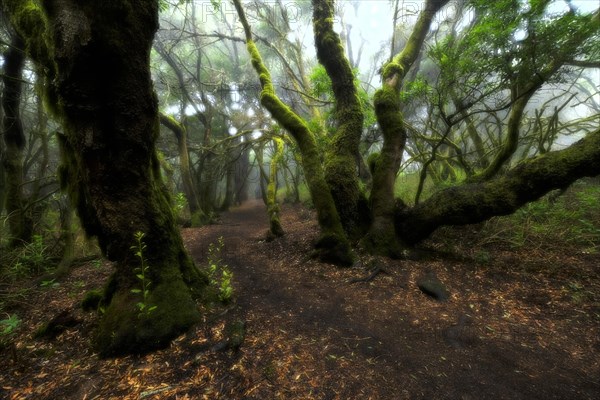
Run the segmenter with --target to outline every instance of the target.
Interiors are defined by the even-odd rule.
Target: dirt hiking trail
[[[250,202],[222,214],[217,224],[182,230],[186,245],[199,267],[205,267],[209,246],[223,236],[222,262],[233,272],[234,302],[204,310],[205,321],[175,340],[168,348],[145,355],[99,360],[89,343],[99,316],[93,312],[83,312],[79,304],[87,290],[102,288],[113,267],[107,262],[90,262],[77,266],[67,278],[46,288],[34,279],[28,286],[16,289],[12,310],[22,318],[22,324],[14,338],[14,347],[0,350],[0,399],[174,399],[338,400],[459,399],[599,399],[600,395],[600,256],[549,245],[516,250],[495,244],[481,245],[476,226],[440,231],[408,260],[392,260],[361,255],[355,267],[342,269],[310,259],[313,242],[318,232],[314,213],[299,205],[284,205],[281,214],[285,237],[266,242],[267,216],[263,203]],[[77,322],[52,339],[35,339],[32,333],[53,316],[66,312]],[[435,275],[450,293],[447,301],[438,301],[420,291],[417,282],[424,276]]]

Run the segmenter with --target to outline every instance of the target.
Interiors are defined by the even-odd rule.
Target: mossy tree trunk
[[[425,4],[425,9],[421,12],[414,28],[403,50],[392,59],[383,69],[383,86],[374,94],[374,105],[377,120],[382,131],[384,141],[380,154],[376,159],[372,159],[373,185],[370,200],[373,218],[368,234],[363,238],[362,243],[368,251],[398,258],[402,252],[402,247],[396,236],[393,222],[395,209],[394,189],[395,179],[402,160],[407,138],[401,110],[400,93],[404,79],[409,70],[418,57],[435,14],[446,4],[449,0],[428,0]]]
[[[201,319],[194,298],[202,294],[207,280],[196,268],[185,250],[171,210],[170,195],[162,181],[155,145],[159,129],[157,102],[150,79],[149,64],[150,47],[158,22],[158,3],[151,0],[125,0],[117,2],[81,2],[73,0],[45,0],[43,10],[31,1],[14,1],[4,0],[4,4],[13,23],[26,39],[31,50],[46,46],[49,59],[44,60],[34,52],[30,52],[35,60],[54,75],[45,98],[63,123],[61,179],[88,235],[97,237],[104,255],[115,263],[116,269],[107,291],[107,307],[98,328],[95,344],[101,355],[143,352],[163,346]],[[138,231],[145,232],[143,256],[148,266],[146,277],[151,283],[147,297],[144,301],[134,290],[140,288],[140,281],[135,273],[141,262],[131,249]],[[141,313],[135,304],[142,301],[157,308],[152,313]]]
[[[339,36],[333,29],[334,13],[334,0],[312,0],[313,10],[313,28],[318,60],[324,67],[332,83],[332,88],[335,100],[334,114],[337,125],[336,129],[325,154],[325,176],[333,197],[344,228],[350,237],[359,238],[364,228],[360,223],[360,212],[359,207],[361,194],[359,189],[357,160],[360,158],[359,147],[363,127],[364,113],[358,95],[354,75],[341,43]]]
[[[321,158],[315,137],[303,120],[279,99],[275,91],[270,74],[263,62],[260,54],[252,38],[251,28],[248,23],[242,6],[239,0],[234,0],[234,4],[244,29],[247,47],[254,68],[259,76],[262,89],[260,97],[261,104],[270,112],[275,120],[292,135],[296,142],[302,157],[302,164],[306,180],[317,215],[321,233],[320,237],[315,245],[316,251],[315,255],[323,261],[330,262],[340,265],[351,265],[353,261],[350,245],[343,228],[329,187],[326,181],[321,163]]]
[[[259,185],[260,197],[264,204],[264,205],[268,205],[267,190],[268,183],[269,181],[269,177],[266,171],[264,163],[264,147],[266,144],[266,142],[262,141],[254,149],[256,159],[256,163],[258,168],[259,176],[258,175]]]
[[[5,204],[12,247],[21,246],[30,242],[33,230],[32,222],[25,212],[26,203],[23,190],[24,176],[24,151],[26,143],[20,111],[22,88],[22,76],[25,60],[25,44],[20,35],[15,33],[12,37],[10,47],[4,55],[4,73],[2,78],[4,87],[1,106],[3,110],[2,127],[2,135],[4,139],[4,150],[3,165],[5,180]]]
[[[267,210],[269,218],[270,233],[275,237],[283,236],[285,232],[282,227],[279,216],[280,212],[280,207],[277,200],[277,190],[278,182],[277,178],[278,170],[278,166],[282,161],[284,149],[284,144],[282,138],[273,137],[274,149],[271,159],[269,171],[269,182],[267,188]]]

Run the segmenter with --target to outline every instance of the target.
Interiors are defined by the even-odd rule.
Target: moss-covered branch
[[[551,190],[565,188],[578,179],[588,176],[600,175],[600,128],[566,149],[547,153],[519,164],[504,175],[482,183],[470,183],[440,191],[424,202],[410,209],[397,210],[396,221],[396,229],[399,236],[407,243],[416,243],[426,238],[438,228],[444,225],[461,225],[482,222],[494,216],[511,214],[525,204],[536,200]]]
[[[321,260],[343,265],[352,264],[353,260],[349,243],[344,232],[330,189],[325,179],[318,148],[314,135],[303,120],[285,104],[280,99],[275,92],[270,73],[263,61],[259,51],[252,38],[252,33],[241,4],[239,0],[234,0],[234,4],[244,29],[247,47],[253,67],[258,75],[262,89],[260,96],[261,103],[278,123],[291,134],[295,140],[302,155],[302,164],[313,203],[317,212],[319,225],[321,229],[321,236],[316,245],[317,255]]]

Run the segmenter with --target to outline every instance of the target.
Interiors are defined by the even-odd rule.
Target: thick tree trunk
[[[470,183],[440,191],[413,208],[397,210],[395,222],[397,234],[407,243],[413,244],[425,239],[438,228],[444,225],[461,225],[482,222],[494,216],[511,214],[526,203],[534,201],[550,191],[567,187],[577,179],[600,174],[600,130],[597,130],[565,150],[546,153],[545,155],[524,161],[504,175],[483,183]]]
[[[312,0],[313,8],[313,27],[318,60],[324,67],[331,80],[335,103],[334,114],[336,119],[337,127],[325,154],[325,177],[329,186],[344,228],[349,237],[357,238],[364,234],[367,227],[361,226],[360,222],[361,212],[359,208],[361,194],[359,188],[357,159],[360,157],[358,152],[363,125],[364,114],[358,95],[353,72],[344,51],[339,36],[333,29],[334,11],[334,0]]]
[[[20,112],[22,85],[22,74],[25,61],[25,44],[20,35],[14,33],[9,49],[4,55],[4,72],[3,79],[4,91],[1,105],[3,109],[2,128],[2,134],[5,146],[4,150],[3,165],[6,187],[5,204],[12,247],[21,246],[30,242],[33,228],[31,219],[26,215],[23,189],[24,175],[23,161],[26,142]]]
[[[201,319],[194,299],[202,294],[206,279],[196,268],[185,250],[172,213],[169,194],[162,181],[155,146],[159,128],[157,104],[149,73],[150,46],[158,23],[157,1],[81,2],[72,0],[45,1],[43,11],[31,2],[5,1],[13,22],[29,41],[29,48],[42,46],[47,39],[50,43],[50,62],[43,63],[40,67],[55,68],[53,84],[47,100],[54,101],[54,111],[64,124],[65,134],[61,136],[62,154],[61,179],[88,235],[97,236],[104,255],[115,263],[116,269],[107,291],[107,307],[99,326],[95,342],[101,355],[142,352],[163,346]],[[151,283],[148,296],[143,298],[136,291],[142,285],[135,269],[140,268],[140,260],[131,248],[137,231],[145,232],[143,257],[148,266],[145,279]],[[34,30],[18,16],[24,13],[45,13],[37,19],[47,22],[48,33],[36,25]],[[135,304],[143,301],[156,309],[150,313],[142,313]],[[35,61],[43,61],[33,53]]]

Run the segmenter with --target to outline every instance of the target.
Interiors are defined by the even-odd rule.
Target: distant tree
[[[3,56],[4,60],[2,80],[3,80],[3,89],[1,106],[2,112],[1,130],[4,144],[3,149],[2,165],[4,178],[4,182],[0,182],[6,187],[4,196],[12,246],[20,246],[30,242],[33,231],[33,222],[26,211],[26,202],[24,190],[24,164],[26,141],[21,114],[21,101],[23,89],[23,74],[25,63],[24,42],[19,34],[13,33],[11,43]]]

